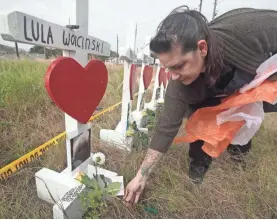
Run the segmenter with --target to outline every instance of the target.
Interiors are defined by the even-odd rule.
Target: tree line
[[[30,54],[45,54],[45,58],[48,59],[50,58],[62,56],[62,50],[58,49],[53,49],[41,46],[36,45],[32,47],[31,47],[29,51]],[[104,61],[109,59],[114,58],[119,56],[117,52],[111,50],[110,57],[107,57],[95,55],[94,57],[97,59],[103,60]]]

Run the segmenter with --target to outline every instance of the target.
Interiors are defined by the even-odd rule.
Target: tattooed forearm
[[[148,176],[150,174],[150,170],[151,166],[143,166],[145,167],[141,167],[141,175],[144,176]]]
[[[139,171],[141,176],[144,177],[148,178],[148,177],[152,171],[164,154],[157,151],[156,150],[148,149],[147,153],[146,154],[145,158],[141,166]]]

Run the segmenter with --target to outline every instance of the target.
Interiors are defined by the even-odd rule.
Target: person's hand
[[[148,149],[144,160],[141,165],[139,170],[136,175],[127,186],[125,190],[123,199],[125,200],[127,207],[130,207],[137,203],[144,189],[148,179],[153,169],[157,163],[164,154],[156,150],[150,149]]]
[[[138,202],[139,198],[145,187],[147,180],[147,179],[141,176],[137,176],[133,178],[127,186],[125,190],[125,193],[123,199],[125,200],[126,204],[127,207],[131,207]]]

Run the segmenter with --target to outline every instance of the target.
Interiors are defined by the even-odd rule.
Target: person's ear
[[[205,40],[201,40],[199,41],[198,42],[198,48],[200,52],[200,54],[202,57],[206,57],[208,52],[208,46],[206,41]]]

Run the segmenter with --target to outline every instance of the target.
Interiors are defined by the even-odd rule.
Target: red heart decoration
[[[51,98],[61,110],[69,115],[73,118],[82,123],[87,123],[102,99],[106,90],[108,79],[108,72],[104,63],[99,60],[92,60],[84,67],[80,65],[77,61],[69,57],[60,57],[51,63],[47,70],[45,78],[45,86],[49,95]]]
[[[132,64],[130,68],[130,79],[129,83],[130,87],[130,99],[133,100],[134,94],[138,91],[139,85],[139,81],[141,72],[139,68],[137,68],[135,64]]]
[[[146,91],[149,86],[152,80],[153,74],[153,67],[148,65],[145,65],[143,72],[143,80],[145,89]]]
[[[159,85],[160,87],[162,82],[164,86],[165,87],[167,80],[167,75],[165,71],[165,68],[161,67],[159,73]]]

